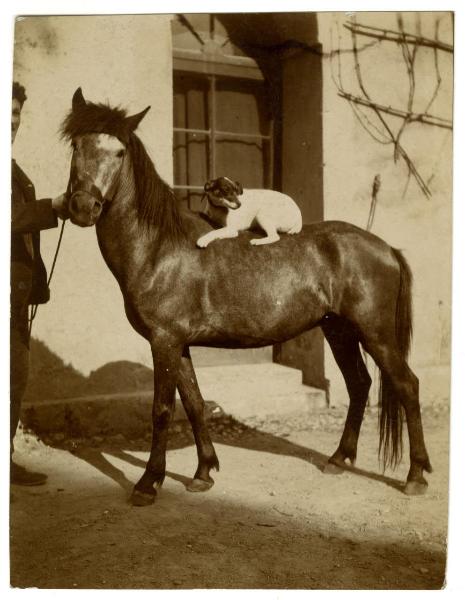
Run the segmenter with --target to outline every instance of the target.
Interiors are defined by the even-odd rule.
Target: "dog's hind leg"
[[[280,239],[275,222],[269,215],[258,214],[256,218],[257,224],[266,232],[266,237],[260,238],[255,238],[250,241],[250,244],[255,245],[263,245],[273,243]]]
[[[292,235],[300,233],[302,229],[302,223],[297,223],[289,229],[286,233],[287,233]]]

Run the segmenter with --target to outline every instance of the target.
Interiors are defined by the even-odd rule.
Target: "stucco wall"
[[[105,101],[127,107],[130,114],[152,105],[138,132],[148,149],[160,174],[169,182],[172,178],[171,146],[172,142],[171,20],[168,16],[142,15],[138,16],[29,17],[17,21],[15,33],[14,76],[26,87],[28,98],[23,108],[22,123],[13,148],[13,155],[34,182],[38,197],[49,197],[65,191],[68,176],[70,152],[58,137],[59,124],[70,107],[73,92],[80,85],[86,97],[95,101]],[[151,364],[149,345],[131,329],[125,316],[121,294],[115,280],[104,263],[99,250],[94,229],[81,229],[67,223],[60,255],[52,283],[52,301],[40,307],[34,325],[33,335],[41,339],[64,360],[85,373],[109,361],[123,359]],[[51,264],[58,237],[58,229],[42,233],[42,254],[47,265]]]
[[[319,39],[323,49],[323,101],[324,219],[341,219],[366,227],[374,175],[380,173],[382,182],[372,231],[403,250],[414,272],[414,335],[411,361],[421,380],[423,399],[447,397],[450,355],[451,251],[451,131],[425,125],[411,125],[401,139],[431,190],[432,198],[426,199],[412,178],[406,188],[407,171],[401,159],[394,164],[392,146],[375,142],[360,125],[347,101],[339,97],[332,76],[338,72],[337,49],[351,49],[351,37],[342,24],[349,18],[342,13],[322,13],[318,15]],[[138,131],[163,178],[172,180],[172,100],[170,16],[146,15],[139,16],[47,17],[28,18],[16,22],[15,75],[26,87],[29,98],[24,106],[23,121],[14,146],[14,155],[33,180],[39,197],[55,195],[63,191],[67,182],[70,152],[58,137],[59,124],[69,107],[74,90],[80,85],[89,99],[120,104],[135,113],[151,103],[152,107]],[[60,257],[52,285],[52,302],[40,308],[34,327],[34,335],[44,340],[53,351],[85,373],[111,360],[132,360],[151,365],[148,345],[128,326],[119,289],[99,253],[94,230],[67,225]],[[359,53],[366,84],[375,102],[405,108],[409,81],[398,45],[359,37],[360,46],[370,45]],[[420,47],[416,60],[416,110],[422,110],[433,92],[436,81],[433,51]],[[429,112],[450,119],[452,104],[452,55],[438,53],[442,87]],[[330,380],[332,401],[338,404],[347,400],[342,378],[327,347],[325,354],[326,377]],[[351,52],[341,53],[341,72],[346,90],[359,95]],[[397,30],[395,13],[358,13],[358,22]],[[49,266],[57,243],[58,230],[42,234],[43,255]],[[451,44],[452,30],[450,15],[442,14],[438,38]],[[422,35],[434,38],[434,14],[420,13]],[[404,14],[406,30],[416,32],[416,15]],[[386,117],[397,128],[401,122],[393,117]]]
[[[375,175],[380,174],[382,182],[372,231],[403,251],[414,273],[414,335],[410,362],[420,378],[423,401],[447,397],[449,381],[451,288],[452,134],[450,130],[421,124],[409,125],[401,140],[418,170],[431,189],[431,198],[426,198],[412,177],[407,187],[407,170],[401,158],[394,164],[392,145],[383,145],[371,138],[358,121],[348,102],[338,96],[333,77],[338,78],[338,58],[334,51],[341,49],[341,74],[345,90],[360,96],[354,70],[351,33],[342,26],[349,18],[345,13],[322,13],[318,15],[319,38],[323,45],[323,104],[324,192],[325,218],[350,221],[362,227],[366,226],[370,207],[372,182]],[[373,100],[383,105],[406,109],[408,94],[408,76],[400,47],[394,43],[358,36],[357,41],[359,47],[367,46],[359,53],[364,82]],[[423,112],[437,84],[433,50],[419,47],[415,64],[415,99],[413,111]],[[449,13],[404,13],[405,30],[435,39],[434,22],[439,17],[439,40],[452,44],[452,21]],[[442,78],[441,89],[428,112],[450,120],[452,113],[452,54],[438,51],[439,69]],[[346,396],[342,379],[328,348],[325,354],[326,376],[330,379],[333,402],[338,403]],[[357,23],[398,30],[395,13],[357,13]],[[384,115],[390,126],[397,130],[402,122],[399,118]],[[370,118],[379,127],[376,117],[371,113]]]

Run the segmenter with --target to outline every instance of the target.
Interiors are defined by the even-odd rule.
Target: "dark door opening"
[[[244,187],[260,187],[280,190],[292,196],[300,206],[305,223],[323,219],[322,89],[321,50],[317,38],[316,15],[312,13],[288,14],[284,13],[238,14],[201,14],[178,15],[173,22],[174,152],[175,189],[179,200],[193,210],[200,210],[203,185],[210,178],[226,175],[242,182]],[[225,362],[252,362],[270,360],[300,369],[305,384],[325,388],[323,336],[318,328],[293,340],[261,350],[229,352]]]

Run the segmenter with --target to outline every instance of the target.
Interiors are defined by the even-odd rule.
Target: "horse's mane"
[[[167,240],[176,241],[182,239],[186,235],[183,222],[173,190],[158,174],[153,163],[140,139],[132,130],[128,130],[126,111],[120,108],[114,108],[104,104],[87,103],[71,111],[64,120],[61,129],[62,137],[72,141],[76,136],[92,133],[103,133],[116,137],[125,144],[130,155],[133,169],[139,222],[147,229],[157,231],[157,237],[162,237]]]
[[[139,219],[141,223],[149,229],[155,224],[158,230],[164,238],[175,241],[185,237],[184,225],[173,190],[158,174],[153,163],[141,141],[136,134],[132,133],[129,138],[128,149],[132,160]]]

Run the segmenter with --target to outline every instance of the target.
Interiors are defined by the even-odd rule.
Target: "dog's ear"
[[[207,181],[204,186],[204,191],[207,192],[211,191],[213,189],[214,185],[214,181],[212,180],[208,181]]]
[[[235,182],[236,188],[236,193],[239,195],[243,194],[243,188],[241,183],[237,181]]]

